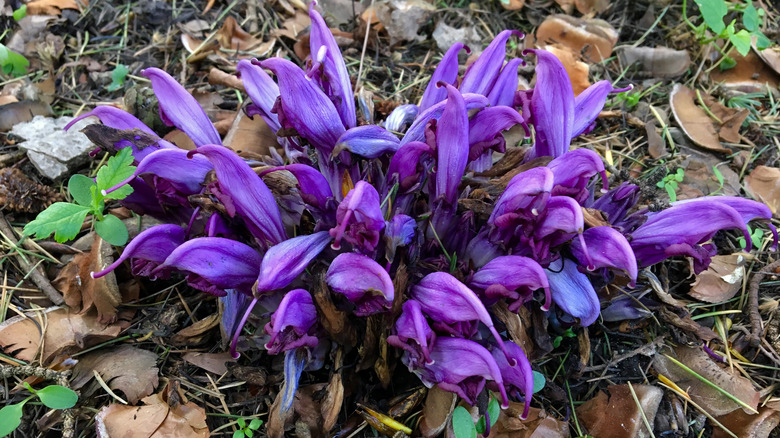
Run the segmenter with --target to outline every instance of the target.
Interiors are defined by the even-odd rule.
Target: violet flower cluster
[[[539,49],[524,52],[536,57],[536,84],[532,90],[517,91],[519,58],[505,62],[506,42],[519,31],[502,31],[461,76],[458,56],[464,44],[454,44],[438,64],[419,105],[401,105],[381,125],[359,124],[352,87],[343,58],[323,18],[311,6],[311,58],[303,69],[286,59],[242,60],[237,68],[251,102],[246,113],[261,117],[279,137],[266,162],[247,162],[226,146],[195,99],[166,72],[152,67],[144,71],[158,98],[162,120],[186,133],[198,148],[187,152],[162,139],[145,149],[123,139],[115,148],[132,147],[138,170],[126,182],[136,190],[123,203],[134,211],[167,221],[135,236],[115,262],[93,276],[100,277],[128,260],[134,273],[154,279],[183,275],[192,287],[223,298],[224,328],[233,334],[230,350],[236,355],[246,323],[258,304],[271,315],[264,327],[267,354],[285,354],[284,410],[290,408],[301,371],[321,366],[327,351],[337,343],[322,324],[313,292],[323,277],[333,303],[355,319],[384,315],[386,337],[405,365],[427,386],[437,385],[473,404],[485,387],[498,393],[505,407],[511,398],[524,401],[527,414],[533,387],[531,365],[521,347],[512,341],[491,309],[503,301],[511,312],[530,305],[570,323],[588,327],[598,319],[601,306],[593,284],[604,284],[618,275],[634,286],[639,270],[674,256],[690,256],[697,272],[706,268],[716,248],[710,241],[719,230],[740,229],[750,244],[746,223],[772,218],[767,206],[742,198],[714,197],[676,202],[662,212],[636,208],[640,188],[626,182],[610,190],[601,157],[590,149],[569,149],[573,138],[589,130],[613,88],[608,81],[597,82],[575,98],[567,72],[553,54]],[[527,170],[519,171],[491,198],[488,194],[489,213],[481,216],[461,204],[476,192],[498,187],[479,173],[493,167],[495,155],[506,151],[504,132],[518,125],[535,139],[526,153]],[[152,131],[134,116],[113,107],[99,107],[81,117],[95,116],[112,128]],[[599,209],[606,220],[602,226],[586,226],[583,209]],[[278,180],[287,181],[286,190],[280,190]]]

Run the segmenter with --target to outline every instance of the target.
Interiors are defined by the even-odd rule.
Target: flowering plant
[[[502,31],[461,77],[457,58],[464,44],[455,44],[441,59],[419,105],[401,105],[380,125],[359,123],[350,78],[338,47],[320,14],[311,6],[311,57],[304,69],[283,58],[240,61],[237,68],[251,101],[246,113],[261,117],[277,134],[278,145],[263,162],[247,162],[221,143],[219,135],[192,96],[168,74],[153,67],[144,71],[158,97],[162,120],[186,133],[198,148],[187,152],[162,139],[146,148],[124,139],[115,148],[131,148],[136,166],[134,174],[106,192],[129,184],[135,190],[121,202],[131,209],[169,222],[145,230],[132,240],[115,263],[92,275],[99,278],[129,259],[134,273],[156,279],[182,274],[192,287],[220,297],[224,305],[223,327],[232,334],[231,353],[248,347],[242,336],[252,313],[265,308],[264,347],[270,355],[284,354],[285,379],[280,411],[290,410],[302,371],[321,367],[329,350],[357,351],[359,341],[336,328],[323,308],[335,308],[351,323],[377,325],[380,339],[394,347],[403,364],[427,386],[437,385],[473,404],[486,387],[498,393],[504,408],[512,398],[524,401],[527,415],[533,387],[531,363],[493,310],[501,302],[514,313],[524,306],[536,307],[561,324],[587,326],[598,320],[601,306],[595,288],[621,276],[633,288],[640,270],[674,256],[691,257],[696,273],[706,268],[717,248],[709,241],[721,229],[741,229],[750,247],[747,222],[771,219],[770,209],[759,203],[738,198],[716,197],[676,202],[662,212],[638,208],[639,188],[626,182],[611,189],[599,154],[587,149],[569,149],[573,138],[590,130],[613,87],[608,81],[597,82],[575,98],[567,73],[555,56],[543,50],[526,50],[536,58],[536,84],[532,90],[517,91],[519,58],[505,62],[505,45],[518,31]],[[519,125],[534,140],[521,165],[495,180],[487,177],[497,154],[508,151],[503,132]],[[111,128],[155,133],[133,116],[113,107],[99,107],[79,118],[95,116]],[[585,221],[595,211],[600,219]]]

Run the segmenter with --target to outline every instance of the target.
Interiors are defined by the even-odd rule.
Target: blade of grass
[[[651,437],[655,438],[653,431],[653,429],[649,423],[645,413],[640,402],[630,381],[629,380],[628,384],[632,397],[634,400],[641,415],[644,424]]]

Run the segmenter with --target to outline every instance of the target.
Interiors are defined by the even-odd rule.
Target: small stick
[[[47,297],[51,301],[57,305],[62,305],[64,300],[60,292],[56,290],[46,276],[38,270],[36,265],[27,261],[21,255],[16,257],[23,270],[30,272],[29,277]],[[4,215],[0,211],[0,231],[14,246],[18,245],[18,241],[12,228],[5,219]]]
[[[768,273],[772,273],[778,268],[780,268],[780,259],[764,267],[762,271],[755,272],[750,282],[748,293],[749,314],[751,327],[751,332],[748,338],[752,346],[759,346],[763,334],[763,330],[761,318],[759,311],[759,290],[760,284]]]

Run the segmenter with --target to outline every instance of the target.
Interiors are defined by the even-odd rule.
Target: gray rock
[[[27,152],[29,159],[42,175],[52,180],[57,180],[68,175],[77,167],[87,162],[89,152],[96,147],[80,130],[84,127],[97,121],[91,118],[80,121],[67,132],[63,130],[64,126],[71,121],[73,117],[63,117],[55,119],[37,116],[29,122],[18,124],[12,128],[11,133],[25,139],[19,147]]]
[[[423,24],[427,22],[436,10],[436,7],[422,0],[383,0],[376,3],[376,9],[377,17],[385,27],[390,37],[390,45],[392,46],[402,41],[420,41],[425,38],[418,34],[419,29]]]
[[[473,27],[455,28],[448,25],[440,21],[432,35],[437,45],[441,51],[445,52],[453,45],[458,42],[462,42],[473,49],[479,49],[481,46],[481,37]]]

